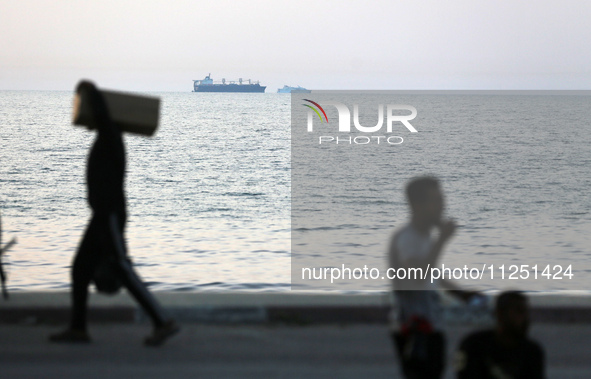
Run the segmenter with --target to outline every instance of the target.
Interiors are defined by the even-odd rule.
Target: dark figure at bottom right
[[[501,293],[497,299],[495,311],[497,324],[495,329],[476,332],[469,335],[463,339],[456,354],[455,363],[458,379],[540,379],[545,378],[545,365],[544,351],[538,343],[528,338],[529,320],[529,314],[527,298],[517,290]]]

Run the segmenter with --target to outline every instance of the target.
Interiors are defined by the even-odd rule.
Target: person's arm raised
[[[456,229],[456,225],[454,221],[449,220],[441,222],[439,226],[440,234],[426,257],[417,257],[417,254],[409,253],[405,260],[399,260],[400,267],[421,269],[423,272],[436,264],[446,244],[454,234]]]

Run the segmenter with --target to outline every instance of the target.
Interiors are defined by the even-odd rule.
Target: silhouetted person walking
[[[494,379],[498,378],[515,379],[545,379],[544,368],[544,351],[538,343],[528,338],[529,320],[529,313],[527,299],[524,295],[516,291],[509,291],[501,293],[497,299],[495,311],[497,323],[495,329],[476,332],[469,335],[462,340],[460,347],[456,354],[455,362],[458,379]]]
[[[153,333],[144,340],[145,344],[155,346],[162,344],[167,338],[178,332],[179,327],[173,320],[167,317],[159,304],[135,272],[128,259],[123,235],[126,222],[126,203],[124,189],[125,163],[126,159],[121,130],[111,119],[103,97],[92,83],[84,81],[77,86],[76,93],[89,101],[94,119],[88,129],[97,129],[98,135],[89,155],[87,170],[87,178],[88,202],[92,210],[92,218],[86,230],[74,260],[72,268],[72,305],[70,327],[64,331],[50,336],[52,342],[91,342],[87,330],[87,308],[88,288],[99,266],[107,259],[111,259],[114,275],[139,303],[150,317],[154,326]]]

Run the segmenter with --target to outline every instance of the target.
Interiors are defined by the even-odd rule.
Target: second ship
[[[209,73],[203,80],[193,80],[194,84],[193,92],[231,92],[254,93],[264,93],[266,86],[261,86],[259,81],[253,82],[249,79],[244,82],[241,77],[238,82],[234,81],[227,81],[223,79],[219,82],[214,82]]]

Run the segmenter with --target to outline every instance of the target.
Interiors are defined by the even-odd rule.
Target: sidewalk
[[[141,341],[150,329],[149,324],[132,324],[102,323],[89,326],[94,343],[87,345],[62,345],[47,343],[47,336],[63,326],[31,325],[0,325],[0,374],[2,378],[35,379],[85,378],[90,379],[129,379],[133,378],[152,379],[220,378],[260,379],[278,378],[293,379],[312,378],[349,379],[372,378],[401,378],[385,325],[332,325],[296,326],[183,324],[181,333],[159,348],[142,347]],[[566,325],[540,324],[533,327],[531,335],[545,347],[547,358],[548,379],[587,379],[591,377],[591,362],[589,358],[589,342],[591,338],[591,325]],[[448,329],[448,362],[452,361],[453,351],[459,338],[469,332],[470,328],[456,326]],[[453,378],[450,362],[446,378]]]
[[[48,335],[63,328],[67,322],[70,304],[69,292],[14,292],[8,301],[0,300],[0,374],[2,378],[142,378],[327,378],[401,378],[388,335],[387,317],[389,306],[387,294],[338,295],[334,294],[237,292],[214,293],[155,292],[157,297],[182,325],[182,332],[161,348],[146,348],[140,343],[150,330],[150,325],[133,300],[123,293],[112,297],[93,294],[90,301],[91,331],[94,341],[91,345],[64,345],[47,343]],[[545,347],[547,358],[548,378],[591,378],[591,298],[583,296],[531,296],[533,327],[530,335]],[[490,316],[487,312],[466,308],[446,298],[445,306],[448,323],[448,372],[446,378],[453,378],[451,360],[459,339],[470,331],[490,323]]]

